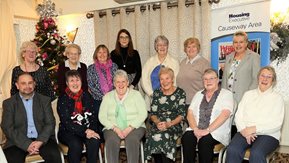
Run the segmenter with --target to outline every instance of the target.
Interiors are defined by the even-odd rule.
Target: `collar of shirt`
[[[28,98],[24,98],[19,92],[20,97],[24,103],[24,101],[27,101],[33,100],[34,94],[36,93],[33,93],[31,97],[27,99]]]
[[[66,67],[70,68],[69,61],[67,59],[65,62],[65,67]],[[80,62],[77,63],[77,68],[81,68]]]
[[[273,92],[273,86],[271,86],[271,87],[266,90],[267,91],[262,92],[259,87],[257,89],[259,90],[257,91],[259,95],[265,95]]]
[[[190,60],[187,56],[186,63],[186,64],[191,63],[189,64],[194,64],[192,63],[201,57],[198,53],[194,58]]]

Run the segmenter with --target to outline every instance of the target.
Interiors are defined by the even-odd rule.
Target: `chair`
[[[35,163],[44,162],[43,158],[38,154],[36,155],[30,155],[26,156],[25,161],[25,163]]]
[[[65,145],[59,142],[57,137],[58,129],[59,131],[58,125],[60,121],[57,111],[57,100],[55,100],[52,102],[52,106],[54,117],[55,117],[56,125],[55,130],[56,140],[60,149],[61,153],[61,155],[62,163],[66,162],[64,160],[64,156],[67,156],[68,152],[68,147]],[[102,158],[101,150],[99,150],[99,159],[100,163],[103,163]],[[85,145],[82,152],[83,153],[85,153],[86,152]],[[35,163],[37,162],[32,162]]]
[[[249,147],[246,151],[244,156],[244,160],[249,160],[250,154],[250,149]],[[270,161],[270,159],[274,154],[277,149],[276,150],[269,154],[266,158],[266,162],[269,163]],[[217,162],[220,163],[226,163],[226,157],[227,151],[225,148],[223,159],[222,157],[222,162]]]
[[[143,143],[141,139],[140,141],[140,149],[141,159],[141,163],[145,163],[144,156]],[[125,148],[125,141],[123,140],[121,140],[120,144],[120,148],[123,149]],[[107,162],[106,150],[106,146],[104,146],[105,162]]]
[[[64,156],[67,156],[68,152],[68,146],[65,145],[61,143],[58,144],[61,151]],[[103,163],[101,151],[99,148],[99,162],[102,163]],[[85,153],[86,152],[85,145],[82,152],[83,153]]]

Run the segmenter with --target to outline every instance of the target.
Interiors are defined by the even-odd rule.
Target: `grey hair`
[[[128,76],[126,71],[120,69],[116,71],[113,78],[113,82],[115,83],[117,78],[119,77],[123,77],[128,81],[129,81]]]
[[[168,47],[169,43],[169,40],[167,39],[168,38],[163,35],[160,35],[156,37],[154,43],[154,47],[157,52],[157,45],[160,41],[164,42]]]

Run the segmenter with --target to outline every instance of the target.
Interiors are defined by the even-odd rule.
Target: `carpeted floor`
[[[276,152],[272,157],[270,160],[270,163],[289,163],[289,154],[279,153]],[[120,155],[120,159],[119,163],[127,163],[126,159],[126,155],[125,150],[121,150]],[[176,162],[174,163],[181,163],[181,157],[180,152],[179,150],[177,155]],[[84,156],[81,163],[85,163],[86,161]],[[217,163],[218,162],[217,158],[216,156],[214,163]],[[152,161],[148,161],[148,163],[155,163]],[[248,163],[248,161],[244,161],[244,163]]]

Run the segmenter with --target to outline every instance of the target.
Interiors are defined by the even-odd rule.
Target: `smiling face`
[[[75,65],[79,62],[80,56],[78,49],[74,48],[69,48],[66,54],[69,62],[70,63],[74,65]]]
[[[214,91],[218,89],[218,86],[219,80],[217,76],[214,72],[208,72],[210,73],[205,73],[203,76],[203,82],[204,86],[207,91]]]
[[[121,46],[121,47],[126,48],[124,47],[128,47],[128,46],[130,39],[128,35],[126,33],[122,32],[119,36],[119,42]]]
[[[185,49],[185,51],[189,59],[193,59],[199,52],[198,46],[194,43],[191,43],[187,45]]]
[[[106,49],[104,48],[100,48],[98,52],[97,53],[97,60],[101,63],[106,63],[108,59],[108,53]]]
[[[31,47],[27,47],[23,53],[22,56],[25,62],[35,62],[37,53],[36,51],[37,50]]]
[[[70,91],[74,93],[78,93],[80,91],[82,83],[81,84],[81,79],[77,76],[69,76],[66,82],[67,86],[70,90]]]
[[[237,54],[241,54],[245,52],[247,48],[248,43],[245,36],[237,35],[238,36],[234,36],[233,41],[233,45],[234,49]]]
[[[163,41],[162,40],[158,41],[158,43],[156,45],[156,50],[158,54],[162,56],[166,56],[168,51],[168,45]]]
[[[16,83],[16,86],[19,91],[19,92],[23,97],[28,98],[32,96],[34,91],[34,89],[36,84],[31,75],[27,74],[24,74],[20,76],[19,77]]]
[[[172,89],[173,89],[174,80],[172,76],[168,73],[162,73],[160,76],[160,82],[161,88],[163,92],[168,92]]]
[[[273,84],[273,73],[267,69],[263,69],[260,74],[258,79],[258,83],[259,89],[263,92],[270,88]]]
[[[129,83],[127,79],[125,77],[121,76],[117,76],[115,77],[114,86],[115,88],[118,95],[118,96],[122,98],[125,94],[127,91]]]

